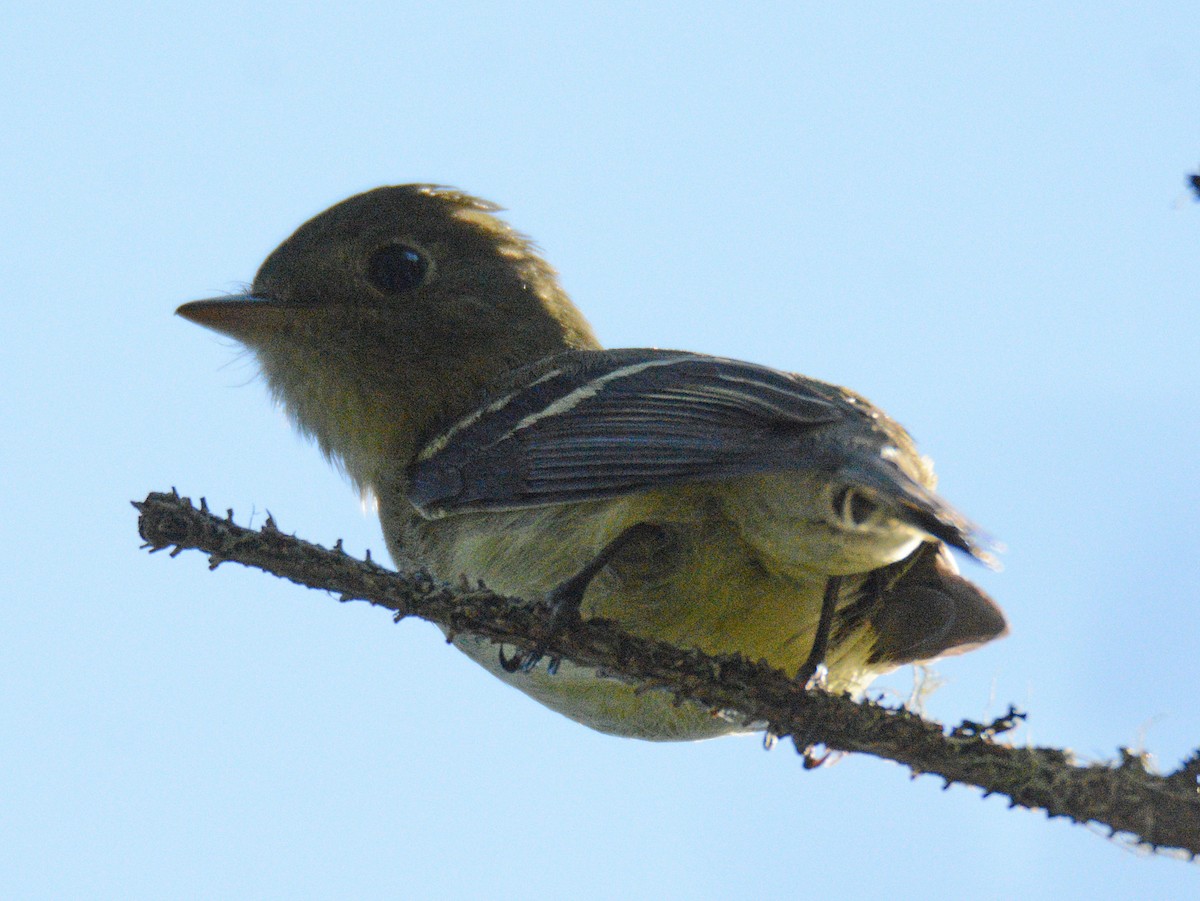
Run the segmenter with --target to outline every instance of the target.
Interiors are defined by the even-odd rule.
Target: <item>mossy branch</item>
[[[1010,805],[1043,810],[1050,816],[1097,823],[1157,850],[1173,850],[1192,857],[1200,853],[1200,748],[1167,776],[1148,771],[1146,756],[1122,748],[1116,762],[1080,763],[1065,749],[1014,747],[996,740],[1025,716],[1013,711],[991,723],[964,722],[950,729],[908,710],[802,688],[778,670],[734,656],[714,657],[629,635],[610,622],[591,619],[564,633],[553,632],[545,607],[498,595],[480,587],[451,587],[418,568],[396,572],[346,555],[339,544],[331,551],[280,532],[270,518],[260,531],[236,526],[230,514],[221,518],[173,493],[152,493],[138,504],[140,534],[152,551],[170,548],[172,556],[190,548],[207,553],[211,569],[227,561],[255,567],[305,586],[335,592],[342,601],[361,600],[392,610],[397,621],[412,615],[437,624],[450,634],[471,633],[523,648],[543,647],[548,654],[598,668],[636,684],[671,690],[680,701],[694,701],[715,710],[734,710],[754,721],[766,722],[774,736],[791,738],[811,766],[815,744],[833,751],[871,754],[906,766],[915,774],[927,774],[1010,798]]]

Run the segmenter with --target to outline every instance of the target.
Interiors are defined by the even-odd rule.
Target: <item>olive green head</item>
[[[314,437],[327,455],[338,461],[361,487],[374,483],[380,466],[412,454],[414,440],[444,419],[461,414],[483,387],[505,371],[565,349],[598,347],[590,327],[559,286],[556,275],[531,242],[494,215],[498,207],[450,188],[427,185],[382,187],[348,198],[304,223],[264,261],[247,294],[192,302],[179,307],[179,315],[239,340],[256,354],[268,383],[303,432]]]

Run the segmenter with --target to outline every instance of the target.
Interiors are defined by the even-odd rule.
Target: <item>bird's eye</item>
[[[366,274],[369,281],[378,290],[387,294],[398,294],[412,290],[424,283],[428,276],[430,267],[427,259],[424,254],[405,244],[388,244],[374,251],[367,261]]]
[[[833,494],[832,501],[834,512],[842,522],[851,527],[862,527],[870,521],[878,509],[878,505],[868,496],[860,490],[850,486],[844,486]]]

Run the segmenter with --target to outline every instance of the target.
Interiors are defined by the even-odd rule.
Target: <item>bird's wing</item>
[[[694,354],[657,350],[571,351],[520,372],[494,399],[428,442],[410,471],[410,500],[427,517],[467,511],[506,510],[606,498],[682,483],[718,479],[781,468],[800,468],[806,461],[784,460],[798,437],[855,415],[855,408],[831,386],[754,364]]]
[[[409,469],[409,499],[421,514],[430,518],[465,512],[502,511],[606,499],[670,486],[773,471],[820,470],[888,505],[895,516],[993,566],[989,538],[934,493],[906,474],[894,460],[917,455],[906,432],[866,401],[835,386],[745,362],[674,351],[633,349],[616,351],[569,351],[517,372],[480,407],[429,441]]]

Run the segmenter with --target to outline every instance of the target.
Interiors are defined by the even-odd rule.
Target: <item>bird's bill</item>
[[[258,336],[277,332],[291,313],[278,302],[271,299],[244,293],[187,302],[178,308],[176,313],[187,320],[244,342]]]

